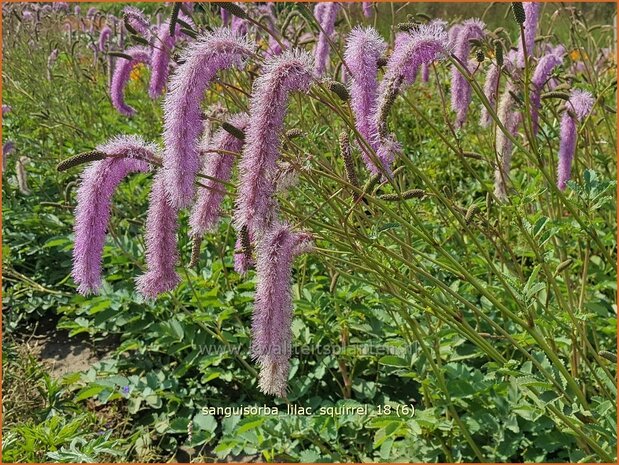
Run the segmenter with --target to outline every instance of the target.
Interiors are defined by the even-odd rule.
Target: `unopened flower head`
[[[127,55],[131,57],[131,60],[122,58],[117,60],[113,73],[110,89],[110,95],[113,106],[122,114],[126,116],[131,116],[135,114],[135,110],[125,103],[124,96],[125,87],[129,81],[132,69],[138,65],[148,63],[150,59],[150,52],[146,47],[140,46],[134,46],[123,52]]]
[[[286,51],[282,54],[269,60],[265,66],[262,75],[255,80],[250,103],[250,120],[246,131],[245,144],[239,167],[240,177],[234,222],[237,230],[247,226],[251,232],[264,229],[272,215],[275,188],[272,177],[276,169],[276,162],[279,156],[280,140],[289,94],[296,91],[307,91],[314,78],[312,71],[313,63],[308,54],[302,51]]]
[[[83,172],[77,194],[77,204],[75,212],[75,242],[73,254],[73,269],[72,274],[81,294],[97,293],[101,285],[101,260],[112,203],[112,197],[119,183],[130,173],[147,171],[150,165],[142,158],[146,154],[151,157],[156,157],[156,147],[135,136],[122,136],[113,139],[105,144],[99,146],[95,149],[111,157],[94,162]]]
[[[194,195],[194,179],[200,167],[199,153],[197,141],[202,129],[200,105],[204,92],[209,86],[218,71],[243,65],[245,58],[252,54],[254,49],[248,42],[226,29],[217,29],[197,40],[191,43],[183,56],[184,63],[177,68],[170,82],[170,88],[164,103],[164,130],[163,135],[165,146],[163,164],[167,188],[172,204],[177,208],[184,208],[190,204]]]

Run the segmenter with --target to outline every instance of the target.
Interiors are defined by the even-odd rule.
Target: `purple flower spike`
[[[146,298],[153,299],[162,293],[172,290],[177,286],[180,280],[175,268],[178,260],[177,239],[177,210],[170,206],[165,187],[165,180],[162,172],[158,172],[154,178],[149,199],[149,205],[146,223],[146,256],[147,272],[135,280],[138,292]]]
[[[181,35],[181,26],[178,22],[175,27],[175,35],[170,35],[170,22],[166,21],[157,29],[157,37],[154,38],[153,45],[153,50],[151,58],[151,77],[149,85],[149,95],[153,100],[162,94],[168,79],[169,71],[170,57],[176,43]],[[179,12],[179,18],[193,26],[193,22],[187,17]]]
[[[541,2],[523,2],[524,12],[525,10],[524,37],[528,57],[534,56],[535,36],[536,36],[541,6]],[[521,36],[519,43],[517,63],[520,68],[524,68],[524,49]]]
[[[110,95],[113,106],[122,114],[126,116],[131,116],[135,114],[135,110],[124,102],[124,93],[125,87],[130,78],[131,70],[140,63],[147,63],[150,59],[150,51],[146,48],[142,46],[134,46],[123,52],[133,58],[129,60],[122,58],[117,61],[117,65],[114,69],[110,89]]]
[[[214,135],[211,142],[202,147],[203,165],[202,173],[208,176],[225,182],[230,180],[235,159],[234,155],[222,153],[222,151],[239,153],[242,149],[244,142],[223,129],[219,129]],[[220,208],[226,189],[224,185],[212,179],[205,179],[201,180],[205,187],[198,189],[197,200],[193,207],[189,222],[192,236],[203,236],[206,232],[215,228],[220,217]],[[229,119],[229,123],[243,132],[246,128],[249,117],[245,114],[239,114]]]
[[[329,2],[324,4],[324,10],[321,9],[315,10],[316,18],[322,29],[319,35],[316,47],[314,52],[315,64],[315,73],[318,75],[322,75],[326,68],[328,62],[330,46],[329,41],[334,32],[335,27],[335,23],[340,6],[338,2]]]
[[[2,117],[11,111],[11,107],[9,105],[3,104],[2,107]]]
[[[487,72],[483,90],[486,97],[493,108],[494,108],[497,100],[497,87],[500,79],[501,69],[495,62],[492,62]],[[490,113],[486,107],[482,105],[481,112],[480,125],[483,127],[488,127],[492,121]]]
[[[538,62],[533,74],[532,81],[533,88],[531,94],[531,114],[534,134],[537,134],[538,130],[538,124],[539,110],[541,106],[541,94],[544,86],[548,80],[553,70],[562,63],[565,53],[565,49],[563,46],[559,45],[541,58]]]
[[[112,30],[108,25],[104,26],[100,33],[98,43],[98,47],[101,52],[105,51],[107,43],[111,37],[112,34]]]
[[[218,29],[190,44],[183,57],[184,63],[178,67],[170,82],[170,88],[164,103],[164,128],[163,137],[165,145],[165,153],[163,164],[167,188],[173,206],[180,209],[190,205],[194,195],[194,179],[200,167],[199,153],[197,141],[202,128],[200,103],[205,92],[218,71],[233,67],[241,67],[246,57],[253,53],[253,47],[243,39],[233,34],[228,29]]]
[[[133,29],[144,38],[150,38],[150,27],[148,19],[146,18],[141,10],[132,6],[128,6],[123,9],[123,13],[125,20],[129,25]]]
[[[504,201],[507,199],[507,184],[509,177],[511,166],[513,143],[507,135],[499,128],[496,133],[496,146],[499,159],[499,163],[495,171],[495,195],[499,200]],[[497,116],[507,130],[512,136],[516,136],[517,129],[521,120],[521,115],[515,109],[515,102],[513,96],[517,91],[515,84],[509,80],[499,102]]]
[[[560,146],[557,172],[558,176],[557,185],[560,190],[564,191],[571,176],[571,168],[576,148],[577,132],[576,123],[582,121],[586,116],[590,114],[594,104],[594,99],[589,92],[576,89],[572,91],[570,98],[566,105],[566,110],[563,114],[561,123],[560,140]]]
[[[457,116],[455,124],[457,128],[462,126],[466,120],[471,99],[471,87],[466,79],[454,65],[452,69],[451,94],[451,105]],[[463,22],[460,29],[454,39],[454,54],[460,61],[463,65],[468,66],[470,49],[471,47],[470,40],[475,39],[480,39],[484,36],[485,25],[481,20],[475,19],[470,19]]]
[[[351,31],[347,41],[344,58],[352,76],[349,82],[349,91],[351,98],[351,107],[355,116],[355,126],[357,130],[365,139],[374,151],[378,150],[377,138],[378,130],[376,122],[373,117],[378,93],[378,61],[386,52],[387,44],[373,28],[365,28],[357,27]],[[374,172],[378,171],[366,150],[361,150],[364,160],[369,169]]]
[[[372,17],[373,13],[373,3],[371,2],[364,2],[362,3],[363,15],[367,18],[368,18]]]
[[[276,169],[276,161],[279,156],[280,139],[289,93],[296,91],[306,91],[315,77],[312,72],[312,61],[309,55],[302,51],[285,51],[284,53],[269,60],[264,66],[262,75],[255,80],[250,103],[250,118],[246,133],[246,140],[239,167],[239,185],[234,222],[237,230],[247,226],[250,233],[264,229],[270,220],[274,200],[273,196],[275,189],[272,176]]]
[[[96,150],[107,154],[109,158],[94,162],[83,172],[77,194],[77,204],[75,212],[75,242],[73,254],[73,269],[72,274],[81,294],[85,295],[98,292],[101,285],[101,263],[106,234],[107,225],[110,216],[113,194],[120,182],[131,173],[148,171],[150,165],[143,159],[150,157],[154,158],[157,148],[134,136],[120,136],[103,145],[98,146]]]
[[[294,233],[287,224],[277,224],[266,233],[265,237],[258,242],[256,250],[256,271],[257,281],[252,326],[252,355],[260,365],[259,388],[266,394],[285,397],[286,393],[292,337],[291,326],[293,310],[292,306],[291,285],[293,261],[295,257],[312,249],[312,236],[306,233]]]

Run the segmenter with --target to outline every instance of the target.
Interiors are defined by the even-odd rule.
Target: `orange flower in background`
[[[139,64],[133,68],[130,74],[130,79],[132,82],[140,80],[142,75],[144,71],[144,65],[140,63],[141,64]]]
[[[584,58],[588,58],[587,54],[580,51],[580,49],[573,49],[569,54],[569,56],[572,61],[576,61],[580,60]]]

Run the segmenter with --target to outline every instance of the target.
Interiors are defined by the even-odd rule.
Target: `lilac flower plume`
[[[133,29],[144,38],[150,38],[150,27],[148,19],[146,18],[141,10],[135,7],[131,6],[126,6],[123,10],[123,15],[126,21],[129,25]]]
[[[117,65],[114,69],[110,89],[110,95],[113,106],[122,114],[126,116],[131,116],[135,114],[135,110],[124,102],[124,90],[130,78],[131,70],[140,63],[147,63],[150,59],[150,52],[146,47],[140,46],[134,46],[123,52],[127,55],[131,56],[131,60],[122,58],[117,61]]]
[[[207,176],[226,182],[230,179],[235,159],[234,155],[218,152],[219,151],[234,152],[238,153],[242,150],[243,142],[223,129],[219,129],[214,135],[211,141],[203,147],[201,151],[204,159],[202,172]],[[199,188],[196,202],[193,207],[189,222],[192,236],[203,236],[207,231],[215,229],[220,216],[220,206],[225,193],[225,186],[215,180],[206,178],[201,180],[204,187]],[[229,119],[229,123],[243,132],[246,128],[249,117],[245,114],[239,114]]]
[[[315,16],[322,29],[320,32],[314,52],[315,68],[315,73],[318,75],[322,75],[326,68],[328,62],[330,46],[329,41],[334,32],[335,27],[335,23],[340,6],[338,2],[327,2],[322,9],[318,8],[319,3],[315,8]]]
[[[171,54],[177,41],[181,35],[181,26],[178,22],[175,27],[174,35],[170,35],[170,22],[166,21],[162,25],[158,27],[151,58],[151,76],[149,86],[149,96],[154,99],[161,95],[164,89],[168,79]],[[192,21],[181,13],[179,13],[179,17],[184,21],[192,25]]]
[[[497,87],[500,79],[501,69],[495,62],[492,62],[487,72],[483,90],[484,94],[493,108],[495,107],[497,99]],[[491,122],[491,117],[490,113],[486,107],[483,104],[481,110],[480,125],[483,127],[488,127]]]
[[[98,43],[98,49],[101,51],[105,51],[107,43],[111,37],[112,33],[112,29],[107,25],[102,28],[102,29],[99,36]]]
[[[314,78],[312,71],[312,61],[309,55],[302,51],[289,51],[268,60],[264,67],[262,75],[255,80],[250,103],[250,117],[246,133],[246,139],[239,167],[239,186],[234,220],[237,231],[246,226],[251,233],[262,230],[269,223],[275,188],[272,178],[279,155],[280,140],[288,98],[290,92],[307,90]]]
[[[173,207],[184,208],[191,203],[194,193],[194,179],[200,167],[199,153],[197,141],[202,128],[200,104],[204,93],[218,71],[229,68],[242,66],[245,58],[253,52],[253,47],[243,39],[226,29],[217,29],[190,44],[183,56],[184,63],[177,68],[170,81],[170,88],[164,102],[164,128],[163,137],[165,145],[163,164],[167,188]]]
[[[362,6],[363,14],[366,18],[370,18],[372,16],[373,10],[373,3],[371,2],[362,2]]]
[[[565,190],[571,175],[571,168],[576,148],[577,134],[577,128],[576,123],[582,121],[592,110],[594,103],[594,99],[590,93],[586,91],[576,89],[572,91],[570,98],[566,105],[566,110],[563,114],[561,122],[560,139],[560,146],[558,159],[557,180],[557,185],[560,190]]]
[[[526,46],[527,56],[533,56],[534,54],[535,39],[536,35],[541,7],[541,2],[523,2],[524,12],[525,10],[524,35],[524,45]],[[524,49],[522,39],[522,35],[519,42],[517,63],[520,68],[523,68],[525,64],[524,59]]]
[[[378,97],[373,118],[376,125],[379,129],[379,147],[377,155],[383,166],[383,168],[388,174],[395,155],[399,150],[399,145],[392,135],[384,135],[385,130],[380,128],[384,125],[385,110],[400,92],[413,83],[421,65],[442,59],[448,51],[448,38],[443,21],[434,21],[429,23],[417,26],[414,30],[407,34],[400,35],[398,39],[394,50],[387,63],[385,73],[379,87]],[[380,171],[375,168],[375,172]]]
[[[495,195],[499,200],[504,201],[507,199],[507,182],[510,174],[513,144],[508,135],[498,128],[496,132],[496,147],[499,158],[499,162],[495,170]],[[521,115],[515,109],[515,103],[513,95],[517,92],[517,88],[512,80],[508,82],[499,102],[497,116],[510,135],[515,136],[519,124],[521,120]]]
[[[180,278],[176,271],[176,265],[178,260],[177,239],[177,210],[170,206],[165,187],[165,180],[161,171],[154,177],[149,200],[146,224],[146,256],[147,272],[136,279],[137,291],[146,298],[153,299],[162,293],[172,290],[178,285]]]
[[[3,104],[2,107],[2,117],[11,111],[11,107],[9,105]]]
[[[101,262],[107,227],[110,215],[113,194],[119,184],[128,174],[148,171],[149,165],[143,158],[154,157],[157,150],[155,146],[145,143],[141,138],[133,136],[120,136],[96,148],[96,150],[107,154],[109,158],[94,162],[83,172],[77,194],[77,204],[75,212],[75,242],[73,254],[73,269],[72,274],[81,294],[97,293],[101,285]]]
[[[532,77],[532,90],[530,98],[531,102],[531,114],[534,134],[538,133],[538,126],[539,110],[541,106],[541,94],[544,86],[548,80],[553,70],[562,63],[565,53],[565,49],[561,44],[558,47],[552,48],[550,52],[541,57],[537,64]]]
[[[291,325],[293,309],[292,305],[291,286],[293,259],[300,254],[308,252],[312,249],[312,238],[310,234],[301,232],[293,232],[287,224],[275,224],[256,245],[256,271],[257,281],[252,326],[252,355],[260,364],[259,387],[266,394],[280,396],[286,395],[292,334]]]
[[[387,44],[373,28],[366,28],[356,27],[351,32],[347,40],[344,58],[351,74],[351,78],[348,85],[351,99],[351,106],[355,119],[355,127],[371,146],[374,151],[378,150],[377,138],[378,130],[376,122],[373,117],[378,93],[378,61],[386,52]],[[371,171],[377,172],[377,169],[366,150],[362,150],[365,163]]]
[[[466,79],[454,65],[452,68],[451,93],[451,104],[452,108],[456,113],[456,127],[462,127],[467,118],[468,110],[472,97],[470,85]],[[474,39],[481,39],[484,35],[485,25],[481,20],[475,19],[470,19],[463,22],[454,39],[454,55],[464,66],[468,66],[470,50],[471,46],[470,41]]]

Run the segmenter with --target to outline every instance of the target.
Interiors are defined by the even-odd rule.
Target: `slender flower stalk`
[[[456,113],[456,127],[462,127],[466,119],[469,107],[472,97],[470,85],[466,79],[455,66],[452,66],[451,95],[451,104],[452,108]],[[485,25],[480,19],[470,19],[463,22],[461,27],[454,38],[454,55],[464,64],[468,66],[471,45],[470,41],[474,39],[482,39],[485,33]]]
[[[434,21],[427,24],[420,25],[407,34],[403,34],[398,40],[394,51],[387,62],[385,74],[379,87],[378,98],[373,117],[378,130],[379,142],[379,148],[377,155],[382,164],[382,168],[389,174],[395,154],[400,150],[399,145],[393,136],[387,133],[387,116],[398,94],[413,83],[421,65],[442,59],[448,51],[448,36],[444,29],[444,21]]]
[[[558,159],[557,178],[557,185],[560,190],[565,190],[571,175],[571,168],[576,148],[577,136],[577,123],[582,121],[586,116],[590,114],[594,104],[594,99],[590,93],[582,90],[577,89],[572,91],[570,98],[566,105],[566,109],[563,114],[561,122],[560,137],[560,146]]]
[[[146,224],[146,256],[147,272],[136,279],[137,291],[146,298],[153,299],[162,293],[172,290],[179,284],[180,278],[176,271],[176,265],[178,261],[177,238],[178,225],[177,220],[178,211],[171,206],[167,198],[163,174],[160,170],[154,177],[149,200]]]
[[[200,167],[199,153],[197,143],[202,128],[200,103],[205,92],[218,71],[233,67],[241,68],[245,58],[253,53],[253,47],[243,39],[226,29],[218,29],[190,44],[183,56],[184,63],[178,67],[171,79],[170,88],[164,102],[164,128],[163,137],[165,145],[165,152],[163,163],[167,189],[173,206],[183,208],[190,204],[194,195],[194,179]]]
[[[320,32],[314,52],[315,66],[315,72],[318,76],[324,74],[328,62],[330,49],[329,40],[334,32],[336,19],[340,6],[338,2],[326,2],[323,10],[318,10],[319,15],[315,16],[322,29]],[[317,13],[315,9],[315,15]]]
[[[206,232],[215,228],[220,217],[220,208],[225,192],[225,186],[214,179],[226,182],[230,179],[236,156],[222,152],[232,152],[241,153],[243,142],[222,128],[215,133],[211,141],[207,143],[203,140],[201,152],[204,159],[202,173],[208,177],[203,182],[205,187],[199,188],[196,202],[193,207],[189,222],[192,236],[202,237]],[[228,120],[229,124],[243,131],[247,128],[248,118],[247,114],[237,114]]]
[[[166,20],[157,30],[157,35],[153,42],[153,51],[151,57],[151,77],[149,85],[149,96],[154,99],[161,95],[164,89],[168,79],[170,64],[170,58],[176,42],[181,36],[181,27],[179,23],[176,23],[174,36],[170,34],[170,22]],[[190,19],[179,12],[179,18],[188,23],[193,24]]]
[[[497,129],[496,136],[496,146],[499,162],[495,170],[495,195],[499,200],[504,201],[507,199],[507,184],[510,172],[513,147],[513,143],[510,139],[501,129]],[[504,126],[511,135],[515,136],[519,124],[521,120],[521,115],[515,109],[516,103],[514,99],[514,95],[517,91],[516,85],[510,80],[507,84],[499,102],[497,115]]]
[[[276,170],[276,162],[280,154],[280,140],[289,93],[296,91],[307,91],[314,78],[312,71],[312,61],[308,54],[302,51],[286,51],[282,54],[272,58],[265,64],[262,75],[255,80],[250,103],[250,118],[246,133],[246,140],[239,167],[240,177],[234,222],[237,230],[247,227],[252,234],[268,225],[273,215],[275,185],[272,178]]]
[[[523,68],[525,64],[524,46],[526,46],[526,50],[529,57],[534,55],[535,39],[539,20],[539,16],[541,8],[541,2],[523,2],[523,4],[525,15],[525,21],[523,25],[524,29],[524,45],[523,47],[522,36],[519,42],[517,63],[518,67]]]
[[[377,121],[373,118],[378,92],[378,60],[386,53],[387,45],[375,29],[357,27],[348,35],[344,58],[351,75],[348,87],[351,99],[351,106],[355,119],[355,126],[358,132],[363,136],[374,151],[378,150],[378,132]],[[368,169],[374,173],[379,172],[366,150],[362,146],[362,154]]]
[[[103,52],[107,49],[106,48],[107,43],[111,37],[112,33],[112,29],[107,25],[105,26],[104,26],[100,33],[98,41],[98,47],[99,51]]]
[[[565,48],[560,45],[555,48],[552,48],[550,52],[541,57],[537,64],[533,74],[532,80],[531,105],[531,115],[534,134],[538,133],[538,126],[539,110],[541,106],[541,94],[544,86],[548,80],[553,70],[562,63],[565,52]]]
[[[110,95],[113,106],[122,114],[126,116],[134,116],[135,110],[124,102],[124,90],[130,78],[131,70],[139,64],[149,63],[150,57],[150,52],[146,47],[140,46],[134,46],[123,52],[132,58],[130,60],[122,58],[118,60],[113,72],[110,88]]]
[[[96,148],[96,151],[107,154],[109,158],[94,162],[84,170],[77,193],[77,204],[75,212],[75,242],[73,254],[73,277],[81,294],[98,293],[101,285],[101,261],[107,226],[110,216],[113,194],[120,182],[131,173],[148,171],[150,165],[143,159],[148,156],[154,157],[157,150],[155,146],[145,143],[142,139],[132,136],[120,136]]]
[[[293,310],[292,306],[291,283],[294,257],[312,250],[312,237],[307,233],[293,232],[287,224],[275,224],[257,244],[256,255],[256,272],[257,280],[252,325],[252,354],[260,366],[259,386],[262,392],[271,395],[286,396],[292,335],[291,326]]]

